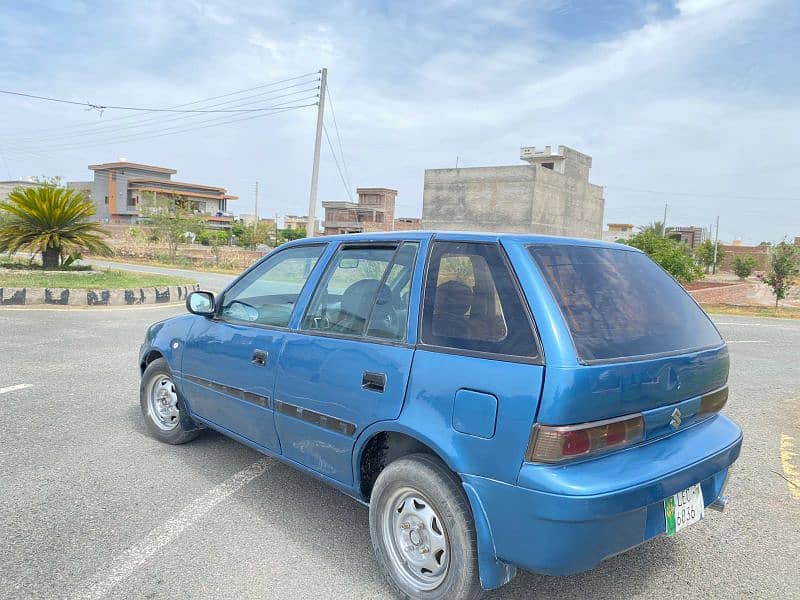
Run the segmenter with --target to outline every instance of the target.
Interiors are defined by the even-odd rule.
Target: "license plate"
[[[664,500],[666,524],[666,531],[667,535],[673,535],[684,528],[702,519],[704,515],[704,503],[702,491],[700,484],[696,484]]]

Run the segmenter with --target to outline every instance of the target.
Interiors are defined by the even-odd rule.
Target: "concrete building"
[[[603,231],[602,238],[605,241],[615,242],[618,240],[629,240],[634,234],[634,230],[635,226],[632,224],[609,223],[606,230]]]
[[[24,180],[8,180],[4,181],[0,181],[0,201],[6,201],[10,192],[17,188],[34,188],[43,186],[45,184]]]
[[[468,168],[433,169],[425,170],[422,225],[427,229],[465,230],[530,233],[597,238],[601,238],[604,209],[603,187],[588,182],[592,158],[566,146],[561,146],[554,152],[549,145],[542,150],[531,147],[520,148],[520,159],[530,163],[526,165]]]
[[[71,182],[66,185],[79,189],[90,186],[91,198],[97,210],[96,219],[110,223],[137,223],[142,216],[142,206],[151,203],[157,203],[165,200],[177,207],[188,210],[203,217],[211,228],[228,228],[234,217],[228,211],[227,202],[238,197],[227,194],[226,188],[175,181],[170,178],[178,171],[169,168],[133,163],[123,160],[116,162],[91,165],[87,167],[94,172],[93,182]]]
[[[284,215],[283,222],[283,229],[295,230],[299,229],[304,230],[307,228],[308,219],[308,215]],[[319,218],[315,220],[317,232],[320,233],[320,226]]]
[[[695,249],[699,247],[708,237],[707,230],[701,227],[689,226],[683,226],[679,227],[666,227],[666,236],[678,242],[686,243],[690,248]]]
[[[397,191],[389,188],[357,188],[358,202],[336,201],[326,201],[322,203],[325,213],[323,225],[324,235],[329,235],[368,232],[406,230],[416,230],[421,228],[421,219],[408,217],[395,218],[395,212]]]

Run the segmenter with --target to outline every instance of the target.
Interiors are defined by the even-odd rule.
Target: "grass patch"
[[[169,275],[142,273],[137,273],[129,271],[105,270],[74,272],[65,271],[59,272],[38,272],[34,270],[24,273],[5,273],[0,269],[0,287],[21,288],[25,287],[36,288],[108,289],[124,289],[129,288],[169,286],[196,283],[190,279]]]
[[[113,262],[162,267],[183,270],[187,270],[210,273],[239,275],[250,265],[241,267],[226,266],[223,264],[218,265],[198,264],[193,262],[189,259],[178,257],[174,263],[168,260],[162,260],[126,257],[114,258],[96,256],[87,257],[106,262]]]
[[[792,319],[800,319],[800,307],[788,307],[746,306],[719,304],[709,304],[703,303],[701,305],[705,311],[711,314],[721,314],[745,316],[764,317]]]

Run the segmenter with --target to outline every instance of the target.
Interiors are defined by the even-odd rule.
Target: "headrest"
[[[471,307],[473,296],[473,292],[471,288],[462,282],[451,280],[437,286],[435,301],[434,312],[460,316],[464,316]]]
[[[352,284],[345,290],[341,300],[341,311],[365,321],[368,317],[372,302],[378,287],[381,286],[380,292],[378,299],[378,304],[383,304],[391,300],[391,291],[385,284],[381,285],[380,281],[376,279],[363,279]]]

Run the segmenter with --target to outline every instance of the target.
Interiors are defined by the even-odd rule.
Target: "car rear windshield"
[[[529,251],[561,309],[572,335],[579,358],[587,362],[679,353],[719,346],[722,340],[714,325],[683,288],[659,266],[643,253],[619,249],[563,245],[531,245]]]

